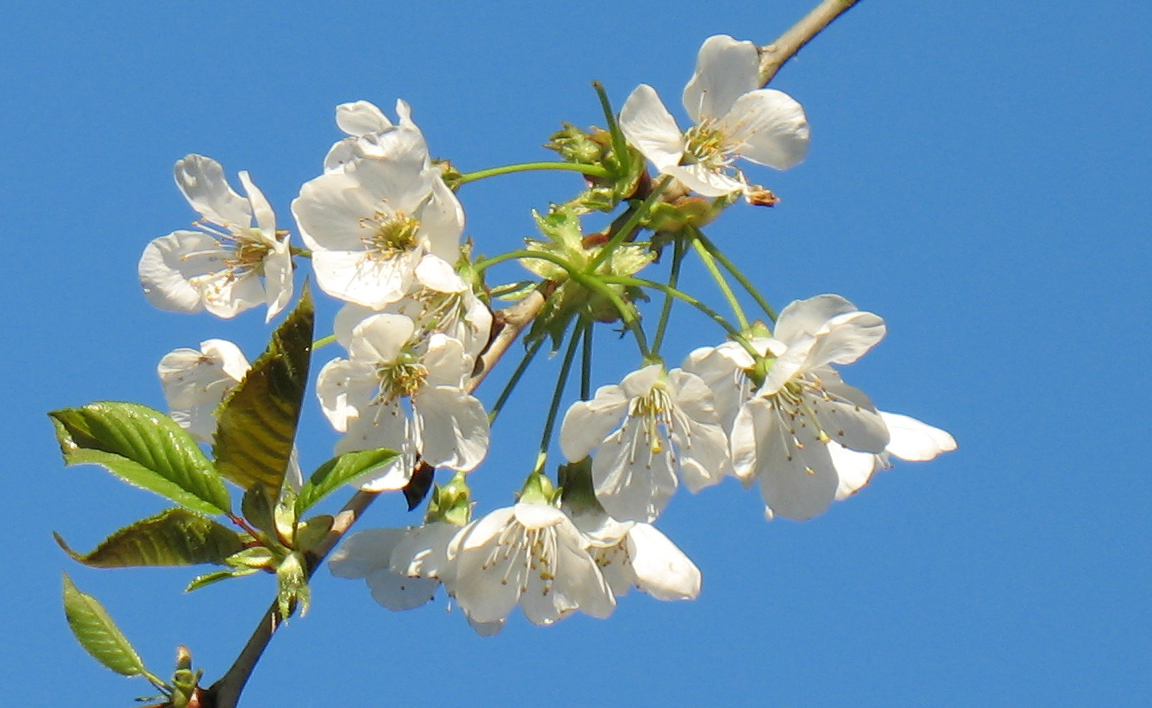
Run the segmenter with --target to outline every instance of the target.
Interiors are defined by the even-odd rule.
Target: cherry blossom
[[[138,265],[138,275],[145,294],[150,302],[161,309],[184,312],[207,311],[218,317],[230,318],[247,309],[263,304],[268,305],[267,322],[283,309],[292,295],[292,264],[287,232],[276,232],[275,216],[268,201],[244,171],[238,175],[248,197],[241,197],[229,186],[219,163],[202,155],[188,155],[175,164],[175,179],[184,196],[201,217],[196,223],[200,230],[180,230],[154,240],[146,247]]]
[[[480,463],[488,450],[489,423],[481,402],[464,390],[464,383],[472,367],[460,341],[437,332],[425,338],[416,337],[415,323],[404,315],[382,313],[363,320],[352,330],[348,359],[336,358],[324,366],[317,380],[317,393],[325,414],[337,432],[346,433],[335,449],[339,453],[361,449],[390,448],[402,454],[360,482],[365,490],[401,489],[410,477],[417,456],[430,465],[468,471]],[[410,404],[411,417],[401,405],[404,399]]]
[[[695,73],[683,91],[683,104],[695,125],[682,132],[652,86],[641,84],[626,100],[620,115],[620,127],[627,139],[663,174],[672,176],[705,197],[718,197],[749,188],[742,174],[731,167],[737,158],[783,170],[799,164],[806,155],[810,129],[801,105],[782,91],[759,88],[759,61],[756,46],[750,41],[737,41],[726,34],[707,38],[699,51]]]
[[[652,521],[659,515],[678,486],[677,468],[692,492],[719,482],[729,470],[728,441],[718,419],[709,388],[697,375],[678,369],[665,373],[663,365],[653,364],[627,375],[620,384],[600,387],[592,400],[577,402],[567,411],[560,430],[560,445],[569,462],[580,461],[598,448],[591,465],[596,497],[611,516],[620,520]]]

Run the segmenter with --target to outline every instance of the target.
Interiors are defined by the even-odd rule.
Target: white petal
[[[415,278],[415,269],[422,254],[415,250],[395,255],[387,259],[370,258],[364,251],[314,251],[312,261],[317,283],[323,291],[335,298],[378,310],[404,297],[411,288]]]
[[[428,373],[424,384],[430,387],[443,386],[462,388],[470,372],[471,364],[465,352],[463,343],[455,338],[438,332],[431,335],[427,341],[427,350],[422,361]]]
[[[449,387],[424,388],[413,398],[414,422],[413,434],[415,443],[424,461],[435,467],[442,466],[465,472],[472,470],[482,462],[487,453],[489,444],[489,420],[481,402],[461,389]]]
[[[346,134],[357,137],[371,132],[380,132],[393,126],[391,122],[378,107],[367,101],[362,100],[338,105],[335,111],[335,119],[338,126]]]
[[[679,163],[683,155],[684,143],[682,134],[670,112],[666,109],[655,90],[646,84],[642,84],[631,93],[620,113],[619,125],[627,140],[635,147],[661,172]]]
[[[392,364],[396,362],[402,351],[414,334],[415,324],[411,319],[403,315],[383,314],[376,314],[365,319],[354,328],[352,339],[349,345],[349,354],[353,360],[373,365]]]
[[[252,219],[251,205],[248,200],[240,196],[228,185],[221,166],[216,161],[201,155],[191,154],[176,162],[174,172],[176,183],[192,207],[207,220],[223,226],[249,227]]]
[[[769,508],[777,515],[796,520],[803,520],[823,513],[834,499],[839,480],[826,446],[816,438],[811,426],[787,428],[778,411],[774,410],[765,401],[753,400],[746,407],[753,416],[756,439],[755,474],[760,483],[762,497]]]
[[[562,451],[569,462],[577,462],[583,459],[604,442],[610,431],[618,425],[628,406],[628,399],[624,394],[620,386],[610,385],[598,388],[592,400],[574,403],[566,413],[561,426],[560,441]]]
[[[215,316],[227,319],[235,316],[241,312],[265,303],[266,297],[265,291],[256,271],[250,271],[238,277],[232,271],[219,271],[196,279],[194,283],[201,288],[205,310]]]
[[[623,428],[607,438],[593,458],[592,475],[596,496],[608,514],[617,519],[649,522],[654,521],[665,507],[678,486],[678,480],[672,465],[672,445],[666,440],[650,440],[643,429],[644,422],[636,418],[627,418]]]
[[[716,347],[699,348],[688,355],[682,364],[683,369],[699,376],[712,392],[715,409],[724,431],[731,432],[737,412],[752,393],[752,385],[744,370],[751,368],[754,364],[752,357],[739,345],[733,342],[729,342]]]
[[[527,529],[535,530],[547,528],[568,521],[567,515],[561,510],[546,504],[538,503],[518,503],[512,507],[514,517],[519,524]]]
[[[393,572],[388,569],[380,569],[368,575],[366,581],[371,590],[372,598],[391,611],[403,611],[422,606],[433,598],[441,582],[435,579],[407,577]]]
[[[941,429],[929,425],[908,416],[884,412],[880,413],[892,437],[887,446],[887,451],[898,458],[908,461],[925,461],[933,459],[941,453],[955,450],[957,445],[953,436]]]
[[[264,194],[252,181],[247,171],[240,171],[239,177],[248,199],[258,230],[270,241],[275,241],[276,225],[275,216],[271,206]],[[248,223],[239,224],[239,226],[248,227]]]
[[[747,185],[741,180],[728,176],[701,163],[693,163],[688,165],[678,166],[670,166],[660,170],[676,178],[691,190],[703,196],[712,198],[724,196],[734,192],[743,191]]]
[[[379,196],[363,188],[358,178],[345,172],[335,172],[322,175],[307,182],[301,188],[300,196],[292,202],[291,208],[299,227],[301,237],[307,247],[315,252],[328,250],[351,251],[362,251],[364,247],[362,239],[370,225],[370,221],[380,207]]]
[[[815,337],[833,317],[847,313],[859,311],[855,305],[841,296],[833,294],[825,294],[802,300],[794,300],[782,310],[777,320],[773,336],[789,345],[805,336]]]
[[[344,432],[348,429],[349,421],[362,415],[368,409],[376,394],[378,386],[375,371],[371,364],[336,358],[327,363],[321,370],[317,378],[316,391],[324,413],[337,432]]]
[[[704,487],[719,483],[725,475],[731,474],[728,438],[720,424],[713,402],[711,390],[697,375],[675,368],[669,374],[670,385],[675,392],[676,404],[685,420],[687,430],[683,425],[674,427],[673,437],[680,455],[680,471],[689,490],[695,493]]]
[[[394,573],[415,577],[439,578],[442,571],[446,570],[448,564],[447,551],[448,545],[461,528],[446,522],[432,522],[422,526],[410,528],[392,551],[390,567]]]
[[[701,584],[701,573],[692,561],[669,539],[654,527],[647,524],[637,524],[628,533],[628,548],[636,578],[636,584],[639,589],[661,600],[695,599],[699,595]]]
[[[421,259],[414,272],[415,278],[425,287],[443,293],[461,293],[467,290],[468,286],[448,262],[433,254],[425,254]]]
[[[746,93],[737,100],[718,128],[727,136],[731,145],[741,157],[755,163],[769,166],[779,170],[789,169],[803,161],[807,154],[810,130],[803,110],[800,104],[783,92],[770,89],[763,89]]]
[[[882,467],[879,456],[871,453],[859,452],[845,448],[835,442],[829,442],[828,449],[839,478],[839,482],[835,497],[838,502],[854,494],[868,484],[876,471]]]
[[[647,396],[655,385],[666,377],[663,365],[659,364],[652,364],[630,373],[621,380],[620,387],[625,397],[632,399]]]
[[[685,108],[694,122],[699,123],[703,117],[719,117],[726,115],[739,97],[758,87],[759,57],[755,44],[749,41],[738,41],[727,35],[716,35],[705,40],[699,51],[694,75],[685,88],[682,97]]]
[[[265,257],[263,264],[265,283],[266,296],[265,300],[268,307],[266,322],[270,322],[288,304],[293,294],[293,265],[286,236],[280,244]]]
[[[161,309],[182,312],[198,312],[203,309],[202,292],[194,280],[225,268],[228,254],[214,238],[202,232],[181,230],[153,240],[146,247],[138,264],[138,275],[145,295],[151,304]]]
[[[861,391],[825,374],[823,378],[824,396],[818,398],[805,394],[805,400],[816,414],[821,427],[832,439],[850,449],[878,454],[884,451],[891,440],[887,426],[867,395]]]
[[[367,318],[379,312],[375,310],[353,303],[346,302],[337,313],[334,320],[333,329],[337,342],[347,349],[351,344],[354,328]]]
[[[422,173],[430,186],[431,196],[415,214],[420,222],[418,236],[431,253],[453,266],[459,260],[460,254],[459,246],[465,223],[463,208],[454,193],[445,185],[438,168],[432,167]],[[445,292],[454,291],[435,288]]]
[[[334,576],[353,579],[366,577],[377,570],[388,568],[392,551],[395,546],[402,538],[405,530],[401,528],[377,528],[358,532],[350,536],[333,552],[328,561],[329,570]]]

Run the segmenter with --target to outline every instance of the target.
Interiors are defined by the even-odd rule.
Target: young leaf
[[[99,464],[124,481],[159,494],[194,511],[206,514],[220,514],[229,512],[230,500],[226,486],[213,465],[205,456],[193,438],[167,415],[142,405],[122,402],[96,402],[80,408],[64,409],[50,413],[65,462],[69,466],[79,464]]]
[[[275,493],[281,488],[291,453],[308,377],[314,322],[314,307],[306,285],[298,305],[274,333],[268,347],[218,409],[218,425],[214,448],[216,464],[222,475],[246,490],[259,482]]]
[[[190,592],[226,579],[248,575],[258,572],[258,569],[239,569],[215,571],[198,576],[191,581],[183,592]]]
[[[155,516],[137,522],[113,533],[88,554],[79,554],[72,550],[58,534],[53,534],[57,542],[74,560],[92,567],[178,566],[206,563],[223,564],[225,558],[243,549],[243,541],[236,532],[212,520],[181,508],[171,508]]]
[[[114,623],[100,603],[92,597],[79,591],[68,576],[63,574],[63,598],[66,617],[71,630],[83,648],[95,659],[106,667],[125,676],[146,675],[146,670],[138,654]]]
[[[400,453],[387,449],[375,449],[345,453],[331,459],[316,470],[302,487],[296,501],[296,510],[297,518],[327,495],[345,483],[361,475],[394,459]]]

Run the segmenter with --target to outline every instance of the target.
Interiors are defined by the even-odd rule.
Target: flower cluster
[[[574,513],[557,507],[538,494],[526,493],[516,505],[500,509],[461,527],[446,521],[433,521],[417,527],[365,530],[354,535],[330,558],[329,567],[336,577],[364,578],[377,602],[396,612],[426,604],[442,584],[480,635],[499,633],[512,610],[518,605],[530,623],[547,626],[579,610],[600,619],[612,614],[617,598],[635,587],[661,600],[694,599],[700,591],[701,572],[668,538],[648,524],[616,521],[599,512]]]
[[[517,605],[530,622],[546,626],[578,611],[606,618],[632,586],[662,600],[696,598],[701,587],[701,571],[653,525],[683,482],[693,493],[733,476],[747,487],[758,484],[767,518],[810,519],[859,490],[894,458],[926,461],[957,446],[949,433],[906,416],[879,411],[867,395],[842,381],[838,368],[858,360],[886,335],[884,320],[831,293],[792,302],[776,318],[762,297],[698,230],[739,197],[761,204],[771,202],[735,165],[737,158],[783,170],[801,163],[808,151],[809,127],[801,104],[780,91],[759,87],[757,46],[722,35],[705,40],[682,99],[693,126],[682,131],[653,88],[643,84],[629,95],[610,131],[566,128],[550,144],[567,161],[556,168],[584,170],[588,191],[535,219],[546,240],[526,239],[527,249],[481,261],[461,247],[465,214],[453,188],[474,179],[433,158],[406,102],[396,102],[397,123],[366,100],[337,106],[336,123],[345,135],[326,153],[322,174],[304,184],[290,207],[305,249],[291,248],[263,195],[242,171],[243,198],[230,188],[218,162],[193,154],[176,163],[176,184],[199,215],[198,230],[178,230],[147,245],[138,267],[147,298],[162,308],[230,317],[264,302],[270,321],[292,298],[293,255],[309,258],[318,288],[343,303],[329,337],[347,352],[324,363],[314,385],[323,415],[339,435],[336,454],[385,449],[397,453],[353,482],[363,491],[410,490],[416,469],[445,467],[457,473],[450,485],[434,485],[424,525],[356,532],[330,557],[334,576],[365,579],[376,601],[394,611],[426,604],[442,585],[479,634],[496,634]],[[472,390],[495,325],[489,301],[525,297],[532,288],[544,301],[535,312],[526,365],[548,334],[557,348],[568,338],[567,370],[584,342],[583,397],[564,412],[559,429],[563,487],[554,487],[545,474],[553,424],[559,417],[568,370],[561,374],[534,467],[515,504],[474,518],[465,475],[480,466],[488,453],[491,420]],[[201,443],[214,442],[217,408],[250,368],[242,352],[230,342],[209,339],[198,350],[177,350],[164,358],[159,369],[173,417]],[[727,329],[729,341],[691,351],[678,368],[667,366],[658,352],[674,297],[699,308]],[[617,383],[591,391],[591,326],[614,321],[635,335],[643,364]],[[738,326],[677,288],[681,260],[695,250],[730,301]],[[514,257],[542,281],[487,288],[484,269]],[[749,322],[716,262],[722,263],[762,307],[774,327]],[[650,348],[637,303],[658,290],[668,299]],[[581,219],[591,209],[611,212],[625,200],[628,208],[603,233],[585,234]],[[658,261],[670,243],[673,256],[667,285],[639,278],[638,271]],[[299,493],[302,480],[293,455],[289,484]],[[647,178],[647,162],[664,178]],[[299,528],[281,534],[293,544]]]

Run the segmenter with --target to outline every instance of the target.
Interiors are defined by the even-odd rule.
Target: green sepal
[[[334,516],[326,514],[313,517],[302,523],[296,529],[294,541],[294,548],[302,552],[308,552],[317,546],[322,540],[326,538],[334,523]]]
[[[314,324],[314,309],[309,289],[305,283],[298,305],[273,334],[267,349],[256,361],[242,380],[223,401],[217,412],[218,425],[213,451],[220,474],[246,490],[259,483],[274,491],[280,491],[290,459],[308,377]]]
[[[82,647],[97,661],[114,672],[128,677],[148,674],[138,654],[110,617],[104,608],[95,598],[79,591],[66,573],[63,576],[63,604],[68,623],[74,635]]]
[[[66,465],[99,464],[127,483],[152,491],[194,511],[210,515],[229,513],[230,500],[227,488],[216,469],[203,453],[194,439],[167,415],[142,405],[123,402],[96,402],[80,408],[65,409],[49,412]]]
[[[277,568],[278,586],[277,602],[281,617],[287,619],[297,608],[302,616],[306,614],[309,604],[310,596],[307,578],[306,565],[302,555],[294,552],[285,557]]]
[[[239,569],[215,571],[195,577],[185,588],[183,592],[191,592],[226,579],[248,575],[259,572],[256,568],[237,568]]]
[[[170,508],[152,517],[136,522],[113,533],[88,554],[74,552],[59,534],[52,534],[63,550],[75,560],[87,566],[105,568],[155,566],[182,566],[206,563],[223,564],[226,558],[243,549],[244,542],[236,532],[208,518],[181,508]]]
[[[301,488],[295,502],[295,511],[298,518],[327,495],[345,483],[369,471],[392,461],[399,453],[388,449],[382,448],[371,450],[348,452],[331,459],[319,467]]]
[[[268,548],[263,546],[253,546],[242,550],[228,557],[225,561],[228,565],[238,569],[271,570],[276,564],[278,560],[278,555]]]
[[[467,483],[465,474],[458,472],[446,485],[434,485],[431,498],[425,517],[425,523],[444,521],[463,528],[470,521],[471,509],[470,489]]]

